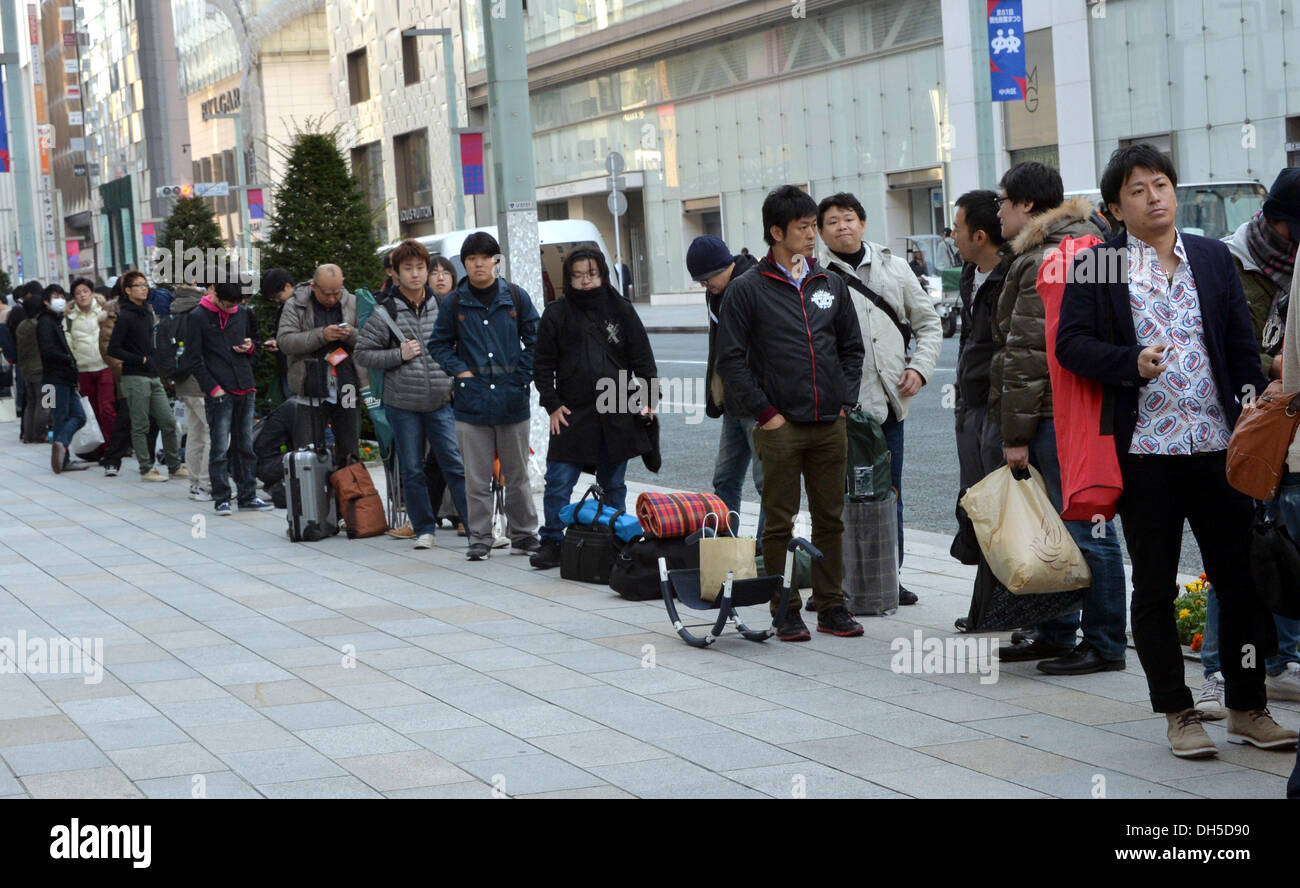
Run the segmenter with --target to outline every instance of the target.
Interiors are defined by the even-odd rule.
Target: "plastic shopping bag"
[[[105,440],[90,402],[86,396],[81,396],[80,400],[85,416],[85,423],[73,436],[70,443],[70,452],[76,455],[91,454],[104,444]]]
[[[995,576],[1014,594],[1037,594],[1061,592],[1088,587],[1091,582],[1090,571],[1081,552],[1069,534],[1057,511],[1050,501],[1040,474],[1032,466],[1018,477],[1010,467],[1003,466],[970,488],[961,501],[974,526],[980,546]]]

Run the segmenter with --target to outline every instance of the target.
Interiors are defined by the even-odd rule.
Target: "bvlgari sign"
[[[415,221],[433,219],[433,209],[432,205],[425,205],[399,210],[399,222],[403,224]]]
[[[201,111],[203,120],[217,114],[227,114],[239,110],[241,106],[240,90],[236,87],[226,92],[205,101],[201,104]]]

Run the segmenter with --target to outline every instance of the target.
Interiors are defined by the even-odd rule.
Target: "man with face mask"
[[[53,440],[51,454],[51,467],[56,474],[62,472],[70,461],[68,450],[72,437],[85,423],[86,419],[78,391],[77,364],[62,328],[67,294],[59,284],[50,284],[44,291],[41,311],[37,316],[37,340],[43,367],[43,386],[52,387],[54,396],[52,416]]]
[[[534,373],[542,407],[550,414],[551,437],[548,448],[541,549],[529,559],[534,568],[547,569],[560,565],[564,528],[559,511],[567,504],[584,465],[595,465],[603,503],[617,510],[626,510],[625,474],[628,460],[652,449],[646,425],[651,415],[648,406],[637,410],[634,396],[622,397],[630,373],[649,382],[658,376],[648,336],[636,311],[612,286],[604,256],[597,250],[584,248],[572,252],[564,263],[563,297],[546,306],[538,329]],[[615,381],[620,392],[614,411],[601,409],[610,381]],[[641,398],[649,397],[642,386]]]

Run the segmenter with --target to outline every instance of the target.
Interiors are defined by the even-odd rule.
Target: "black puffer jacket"
[[[957,400],[959,405],[986,407],[988,402],[990,365],[997,346],[994,336],[994,311],[1004,283],[1007,270],[1010,264],[1010,246],[1006,244],[1000,252],[1001,262],[992,270],[982,286],[975,292],[976,263],[968,262],[963,265],[959,287],[961,302],[961,331],[957,369]]]
[[[840,276],[828,273],[814,261],[800,288],[796,287],[768,254],[756,267],[733,282],[727,290],[719,325],[717,366],[730,404],[734,398],[737,415],[753,417],[762,424],[778,413],[794,422],[835,421],[842,409],[855,405],[861,383],[865,349],[854,305]]]
[[[618,383],[633,374],[643,380],[656,380],[657,370],[647,333],[633,305],[607,285],[592,293],[565,288],[565,296],[546,306],[538,328],[533,375],[542,407],[550,414],[564,405],[571,411],[559,435],[550,436],[547,461],[591,464],[598,461],[602,435],[609,459],[616,462],[644,454],[652,448],[645,424],[636,416],[635,403],[619,393]],[[598,410],[598,403],[613,408]]]
[[[757,265],[757,260],[750,255],[742,254],[733,257],[734,266],[728,286],[721,294],[716,295],[708,294],[706,298],[709,313],[708,336],[708,349],[706,375],[706,398],[705,413],[711,418],[721,417],[726,409],[722,380],[716,369],[717,348],[716,344],[718,324],[723,303],[734,282],[742,275]]]
[[[153,366],[155,342],[154,335],[154,313],[148,305],[138,305],[123,296],[108,348],[108,355],[122,362],[122,372],[123,376],[132,375],[157,377],[157,372]]]
[[[75,389],[78,385],[78,373],[76,361],[63,331],[60,317],[47,307],[37,315],[37,341],[43,367],[42,384],[55,384],[69,386]]]

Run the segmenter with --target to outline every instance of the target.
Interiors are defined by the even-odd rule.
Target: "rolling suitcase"
[[[327,449],[318,443],[316,447],[288,451],[284,457],[284,474],[289,538],[293,541],[317,541],[338,533],[339,527],[330,476],[333,471],[333,464]],[[324,437],[316,433],[315,438],[319,443]]]

